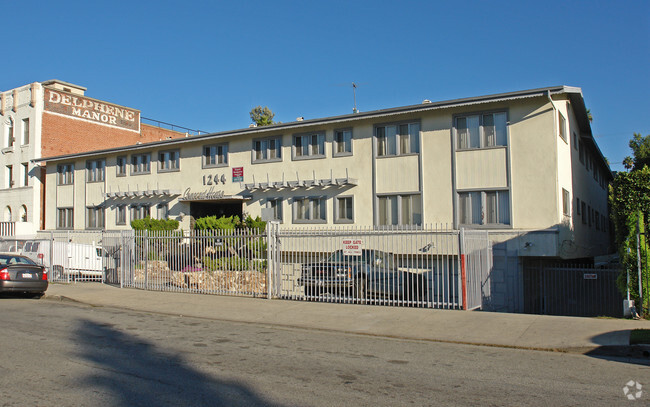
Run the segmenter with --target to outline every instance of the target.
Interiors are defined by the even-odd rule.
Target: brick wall
[[[177,138],[185,137],[185,134],[141,123],[141,134],[135,132],[76,119],[68,118],[44,112],[42,124],[42,157],[48,157],[104,149],[136,144],[138,141],[143,143],[163,140],[168,137]]]

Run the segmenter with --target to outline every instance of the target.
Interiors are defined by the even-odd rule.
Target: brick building
[[[86,151],[106,149],[176,138],[185,137],[185,133],[142,123],[139,110],[122,106],[84,96],[87,88],[57,80],[36,82],[0,93],[0,201],[0,220],[20,223],[25,234],[45,227],[44,197],[45,191],[45,168],[31,161],[41,157],[80,153]]]

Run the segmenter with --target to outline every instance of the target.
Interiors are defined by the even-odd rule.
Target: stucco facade
[[[328,118],[308,120],[108,149],[94,152],[60,155],[39,160],[47,167],[46,229],[128,229],[132,219],[146,216],[179,219],[182,229],[190,229],[193,219],[208,215],[246,215],[279,221],[286,227],[353,225],[380,227],[396,225],[446,224],[450,227],[489,229],[501,240],[516,246],[520,255],[577,258],[605,254],[609,245],[609,221],[607,215],[607,187],[612,175],[592,136],[580,88],[562,86],[416,105]],[[94,170],[93,163],[101,163],[101,174]]]

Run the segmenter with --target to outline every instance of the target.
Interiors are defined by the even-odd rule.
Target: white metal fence
[[[287,299],[440,308],[462,308],[461,281],[459,254],[459,232],[446,227],[437,226],[409,228],[388,228],[380,230],[354,227],[344,228],[283,229],[278,225],[272,225],[269,231],[269,259],[273,272],[271,276],[272,292],[275,296]]]

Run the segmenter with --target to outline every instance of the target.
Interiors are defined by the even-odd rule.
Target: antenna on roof
[[[357,84],[354,82],[352,82],[353,94],[354,102],[353,113],[358,113],[358,111],[356,103],[356,92]]]

